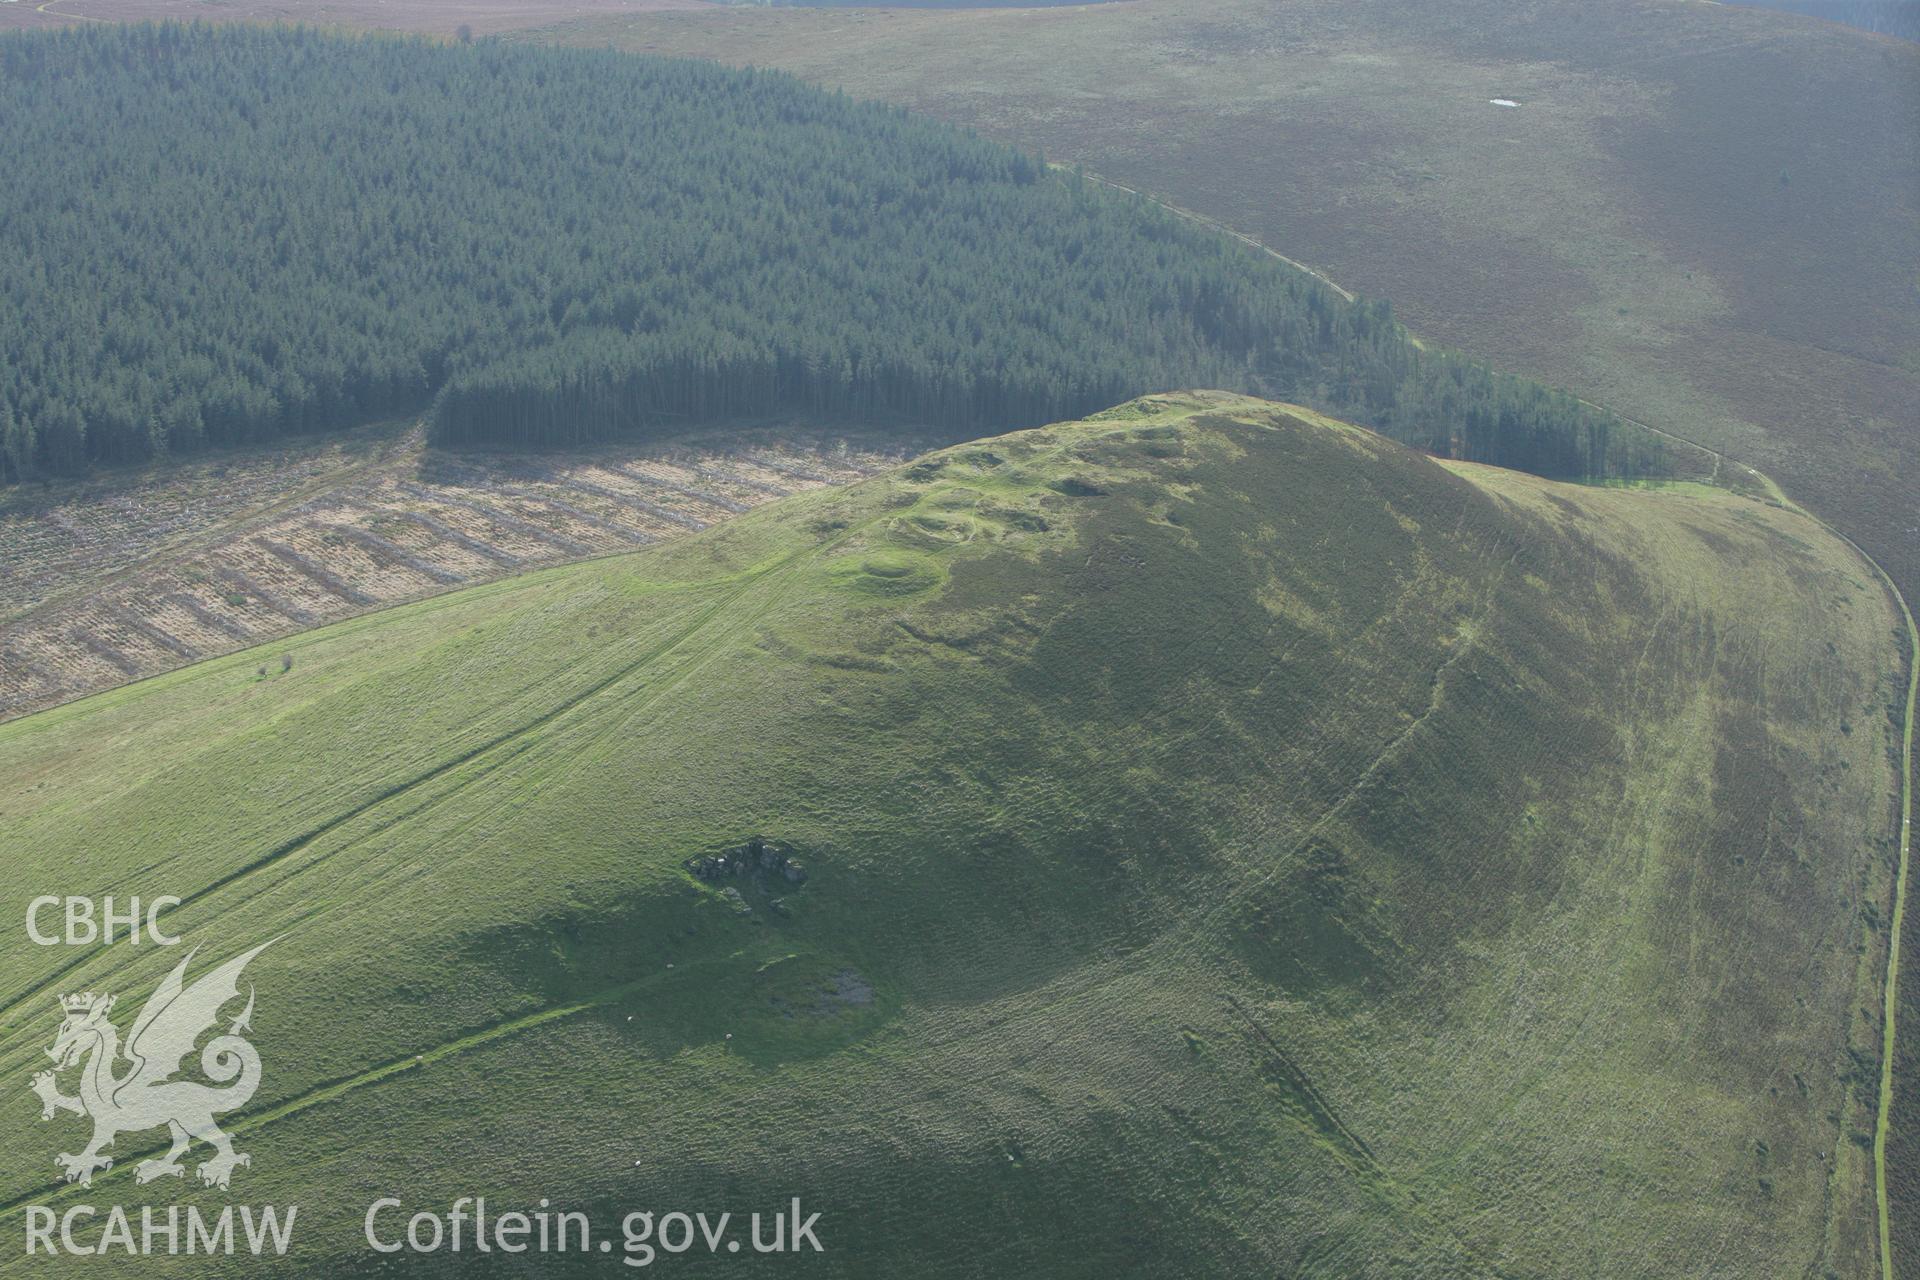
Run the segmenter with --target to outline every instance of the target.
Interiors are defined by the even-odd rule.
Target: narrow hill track
[[[1899,589],[1871,557],[1859,551],[1880,574],[1899,605],[1907,627],[1909,647],[1909,676],[1903,733],[1901,827],[1883,1009],[1883,1049],[1874,1144],[1877,1208],[1883,1280],[1894,1280],[1886,1152],[1893,1101],[1893,1080],[1897,1045],[1896,1030],[1898,972],[1910,873],[1914,728],[1917,696],[1920,692],[1920,630]]]

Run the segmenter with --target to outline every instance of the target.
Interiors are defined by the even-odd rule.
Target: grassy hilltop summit
[[[309,633],[264,680],[252,655],[217,660],[0,726],[0,796],[10,872],[0,909],[17,920],[37,887],[182,895],[168,922],[215,961],[278,938],[249,968],[263,1085],[236,1131],[236,1199],[302,1206],[292,1268],[309,1274],[374,1267],[359,1233],[367,1204],[393,1194],[412,1212],[483,1192],[496,1207],[766,1211],[801,1195],[826,1246],[811,1270],[845,1275],[1860,1276],[1872,1266],[1873,1005],[1891,846],[1893,617],[1885,594],[1846,546],[1794,511],[1700,487],[1588,488],[1426,457],[1313,412],[1217,393],[1184,393],[941,451],[849,487],[795,497],[675,544],[516,578]],[[24,1082],[55,1032],[57,992],[115,991],[131,1010],[178,956],[122,947],[0,954],[0,1074]],[[74,1121],[42,1126],[29,1102],[0,1110],[5,1169],[7,1211],[80,1197],[49,1182]],[[133,1137],[87,1199],[226,1204],[219,1192],[132,1185]],[[207,1274],[207,1261],[159,1258],[140,1274]],[[0,1272],[54,1275],[62,1264],[13,1256]],[[433,1270],[508,1258],[397,1258]]]

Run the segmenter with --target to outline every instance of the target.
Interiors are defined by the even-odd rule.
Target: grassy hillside
[[[799,496],[685,540],[460,592],[301,636],[290,671],[259,681],[251,655],[218,660],[0,726],[8,917],[36,892],[182,894],[172,925],[219,957],[280,937],[250,970],[265,1083],[237,1133],[236,1199],[302,1205],[294,1262],[306,1272],[371,1270],[359,1222],[378,1195],[442,1210],[458,1195],[596,1209],[769,1210],[796,1194],[822,1216],[816,1274],[1862,1276],[1870,1268],[1873,1005],[1892,840],[1893,614],[1855,555],[1800,515],[1712,489],[1581,488],[1422,456],[1315,415],[1211,393],[1148,399],[1099,417],[955,447],[850,487]],[[118,991],[127,1014],[176,957],[118,946],[111,951],[9,948],[0,958],[0,1075],[44,1068],[62,990]],[[0,1116],[7,1166],[6,1203],[75,1202],[45,1178],[77,1124],[40,1125],[24,1092]],[[805,882],[770,869],[704,881],[686,869],[758,834],[788,843]],[[217,1192],[131,1185],[132,1144],[88,1200],[225,1203]]]
[[[1143,0],[1047,12],[890,12],[761,8],[587,18],[522,36],[782,67],[851,92],[908,105],[1167,197],[1259,239],[1364,294],[1389,297],[1415,331],[1759,466],[1876,557],[1910,599],[1920,597],[1920,277],[1920,46],[1784,12],[1691,0],[1449,0]],[[1920,1031],[1905,1045],[1899,1181],[1910,1190],[1895,1223],[1920,1278]],[[1824,12],[1898,30],[1900,5],[1832,4]],[[1920,917],[1910,917],[1906,951],[1920,955]],[[1920,992],[1902,1025],[1920,1030]]]

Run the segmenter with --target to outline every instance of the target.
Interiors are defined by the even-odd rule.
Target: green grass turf
[[[1873,1265],[1872,1102],[1878,1083],[1877,989],[1893,851],[1898,658],[1887,597],[1851,549],[1797,512],[1712,490],[1583,488],[1415,455],[1358,428],[1242,398],[1195,392],[943,451],[851,488],[802,496],[675,544],[516,578],[305,634],[286,673],[237,654],[0,726],[1,916],[18,921],[35,893],[182,894],[170,924],[217,957],[281,936],[250,970],[265,1084],[239,1123],[235,1199],[302,1206],[293,1270],[368,1271],[360,1215],[381,1194],[441,1210],[458,1194],[593,1209],[768,1209],[797,1194],[823,1215],[813,1274],[1612,1276],[1867,1274]],[[132,1185],[138,1138],[88,1193],[52,1185],[54,1151],[78,1149],[80,1121],[43,1125],[28,1090],[66,990],[118,991],[126,1019],[177,954],[10,946],[0,954],[0,1076],[19,1083],[0,1119],[8,1222],[28,1203],[226,1203],[218,1192]],[[810,878],[698,882],[681,864],[761,832],[792,843]],[[0,1273],[53,1274],[107,1263],[14,1256]],[[207,1274],[208,1262],[157,1259],[138,1274]]]

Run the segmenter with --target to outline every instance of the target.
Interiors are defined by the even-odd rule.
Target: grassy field
[[[1794,511],[1711,489],[1577,487],[1415,455],[1366,432],[1261,402],[1197,392],[939,452],[861,483],[797,496],[671,544],[508,579],[303,634],[267,680],[239,653],[0,725],[0,804],[10,872],[0,908],[18,920],[36,892],[180,894],[171,926],[219,957],[280,937],[249,971],[265,1083],[239,1125],[235,1199],[302,1206],[294,1263],[305,1272],[375,1271],[358,1233],[366,1205],[382,1194],[441,1211],[458,1195],[591,1209],[769,1210],[797,1194],[822,1215],[817,1274],[1460,1276],[1868,1275],[1874,1254],[1871,1166],[1879,975],[1894,848],[1896,624],[1885,593],[1848,547]],[[54,1151],[77,1149],[77,1120],[41,1125],[23,1087],[55,1029],[57,992],[117,991],[128,1015],[176,956],[123,947],[8,950],[0,960],[0,1072],[23,1082],[0,1127],[11,1162],[0,1191],[10,1219],[29,1203],[226,1201],[218,1192],[133,1187],[134,1138],[87,1194],[52,1183]],[[759,834],[789,843],[805,882],[764,870],[706,882],[687,868]],[[14,1253],[0,1273],[62,1273]],[[218,1270],[150,1260],[141,1274]]]

